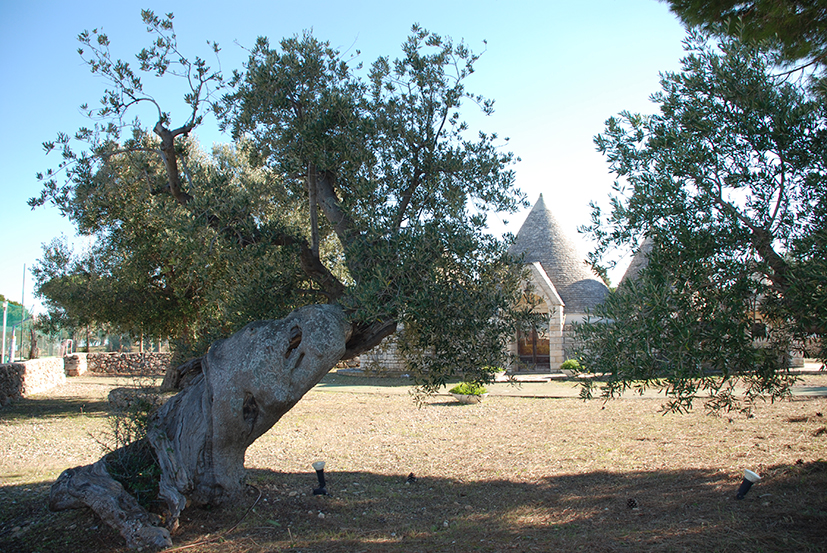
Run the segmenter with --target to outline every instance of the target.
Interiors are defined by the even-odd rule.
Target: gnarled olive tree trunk
[[[120,531],[130,547],[157,548],[171,545],[170,531],[176,529],[179,515],[190,499],[195,504],[218,504],[243,489],[245,450],[296,404],[343,356],[352,330],[342,310],[334,305],[316,305],[299,309],[282,320],[253,322],[229,338],[214,343],[201,363],[202,372],[153,416],[147,438],[160,464],[159,496],[169,505],[164,527],[155,526],[151,517],[106,471],[106,457],[94,464],[65,470],[51,488],[50,506],[53,510],[90,507],[106,522]]]

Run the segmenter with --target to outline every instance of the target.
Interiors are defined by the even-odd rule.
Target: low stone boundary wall
[[[64,367],[64,360],[60,358],[45,358],[25,361],[17,363],[9,363],[0,365],[0,407],[15,399],[44,392],[58,385],[65,383],[66,379]]]
[[[148,352],[142,353],[74,353],[64,357],[66,376],[80,376],[88,372],[107,375],[164,375],[171,364],[172,354]]]
[[[164,375],[171,364],[173,354],[167,353],[144,352],[146,353],[100,353],[78,354],[85,355],[87,370],[93,373],[111,375]]]

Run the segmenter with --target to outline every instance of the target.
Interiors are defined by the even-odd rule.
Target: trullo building
[[[520,357],[519,366],[512,367],[511,371],[553,371],[558,369],[573,346],[571,324],[582,320],[588,311],[592,310],[605,299],[609,291],[605,284],[595,274],[587,263],[585,257],[568,237],[547,206],[541,194],[519,231],[509,252],[516,256],[522,255],[524,263],[528,264],[535,296],[536,310],[549,315],[547,328],[538,328],[531,332],[517,336],[512,346],[512,353]]]
[[[529,267],[537,311],[548,315],[548,327],[536,328],[532,332],[516,336],[510,347],[512,355],[519,356],[520,362],[509,367],[509,372],[556,372],[574,345],[571,324],[583,319],[587,312],[602,302],[608,293],[608,288],[591,270],[581,252],[565,234],[540,195],[519,231],[509,253],[515,256],[523,255],[523,260]],[[367,374],[384,375],[399,375],[407,372],[406,362],[397,353],[395,342],[392,337],[361,357],[361,370]]]

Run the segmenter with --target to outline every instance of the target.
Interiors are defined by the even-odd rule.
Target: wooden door
[[[536,328],[529,333],[518,333],[518,355],[521,361],[521,365],[518,370],[534,371],[543,370],[547,371],[550,370],[549,340],[548,335],[544,332],[538,332]]]

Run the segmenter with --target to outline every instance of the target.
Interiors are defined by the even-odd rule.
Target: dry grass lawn
[[[658,398],[630,398],[585,403],[572,397],[521,397],[520,390],[492,394],[480,405],[460,405],[448,396],[436,396],[418,410],[402,382],[347,379],[347,387],[337,387],[346,377],[328,376],[326,385],[315,389],[247,452],[250,488],[235,504],[207,511],[198,509],[185,510],[175,547],[194,552],[447,552],[484,551],[827,551],[827,397],[799,396],[788,402],[758,404],[752,418],[705,415],[701,407],[689,415],[662,415]],[[51,396],[19,401],[0,410],[0,552],[125,552],[121,538],[86,510],[51,513],[44,507],[50,484],[64,468],[96,461],[107,425],[106,393],[121,382],[111,378],[76,378]],[[764,476],[742,502],[733,499],[745,467]],[[330,496],[312,496],[316,480],[310,463],[324,458]],[[827,387],[827,375],[806,377],[801,385]],[[559,396],[571,395],[570,384],[540,384],[561,387]]]

